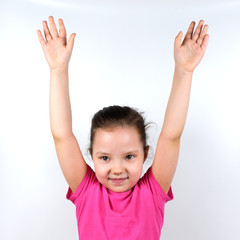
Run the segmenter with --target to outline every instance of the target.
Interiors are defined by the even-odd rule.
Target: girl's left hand
[[[193,32],[195,24],[194,20],[190,25],[183,41],[181,44],[182,34],[181,30],[175,39],[174,45],[174,49],[175,67],[184,71],[192,73],[201,60],[204,55],[205,51],[207,47],[209,38],[209,34],[207,34],[208,29],[208,25],[203,26],[205,21],[201,20],[198,25],[194,33]]]

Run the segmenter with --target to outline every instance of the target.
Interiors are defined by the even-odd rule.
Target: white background
[[[146,171],[154,155],[157,139],[160,132],[171,87],[174,67],[173,46],[174,40],[179,31],[185,33],[192,20],[198,23],[202,18],[209,26],[210,41],[205,56],[194,73],[188,115],[181,141],[181,146],[178,166],[172,185],[174,200],[166,204],[164,225],[161,240],[227,240],[240,239],[239,221],[240,211],[240,139],[240,112],[239,108],[240,98],[239,70],[240,60],[240,1],[219,0],[209,1],[178,0],[164,1],[122,1],[38,0],[28,0],[8,1],[0,1],[0,191],[0,240],[40,240],[45,239],[78,240],[75,206],[65,198],[68,188],[59,166],[50,130],[49,113],[49,69],[37,37],[37,29],[42,29],[42,21],[53,15],[55,19],[63,18],[69,37],[72,32],[77,33],[70,65],[70,93],[73,121],[73,129],[86,160],[91,163],[86,153],[89,142],[90,122],[94,113],[105,106],[116,104],[135,107],[145,112],[146,120],[155,122],[157,127],[151,129],[149,133],[149,143],[152,147],[148,165],[143,167]]]

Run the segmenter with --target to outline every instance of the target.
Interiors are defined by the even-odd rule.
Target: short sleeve
[[[158,195],[162,197],[161,198],[165,201],[165,203],[173,199],[173,195],[171,185],[168,192],[167,194],[166,194],[160,185],[155,178],[152,172],[152,165],[149,170],[149,178]]]
[[[149,182],[149,187],[154,195],[160,200],[160,202],[164,204],[169,201],[173,199],[173,195],[171,185],[168,192],[167,194],[166,194],[160,185],[155,178],[152,172],[152,165],[147,171],[143,177],[145,180],[143,181]]]
[[[68,191],[66,195],[66,197],[67,199],[72,201],[75,205],[76,198],[77,199],[83,190],[87,188],[90,182],[93,175],[95,175],[95,173],[91,168],[91,167],[87,165],[87,170],[85,175],[78,187],[76,191],[73,193],[70,187],[68,187]]]

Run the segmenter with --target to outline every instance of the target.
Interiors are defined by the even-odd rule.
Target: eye
[[[126,158],[129,159],[133,159],[134,157],[134,155],[127,155]]]
[[[110,160],[108,159],[110,158],[106,156],[103,156],[99,158],[102,159],[104,161]]]

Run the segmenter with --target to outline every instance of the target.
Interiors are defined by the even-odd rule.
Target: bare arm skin
[[[46,21],[43,21],[44,38],[40,30],[37,31],[38,38],[42,47],[46,59],[50,69],[50,94],[49,99],[50,121],[51,130],[59,163],[65,178],[73,192],[75,191],[85,175],[87,169],[87,165],[83,157],[77,141],[72,131],[72,117],[69,93],[69,88],[68,67],[73,48],[76,33],[71,34],[68,41],[65,27],[62,19],[58,19],[59,27],[59,34],[53,18],[51,15],[49,21],[50,29],[49,29]]]
[[[182,35],[181,31],[175,39],[174,48],[175,68],[171,92],[165,114],[164,122],[162,128],[158,141],[155,155],[152,167],[152,171],[154,176],[165,192],[168,193],[172,181],[176,170],[179,154],[180,140],[186,120],[189,103],[192,78],[194,70],[201,60],[207,47],[209,36],[207,33],[208,25],[203,26],[205,21],[201,20],[198,25],[194,33],[193,33],[195,22],[191,23],[183,41],[181,43]]]

